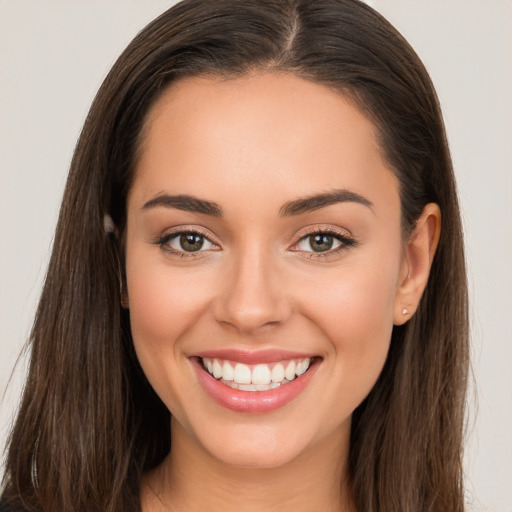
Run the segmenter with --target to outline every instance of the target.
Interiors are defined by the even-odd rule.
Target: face
[[[144,131],[141,156],[129,197],[126,248],[127,291],[135,350],[147,378],[173,415],[173,428],[202,452],[228,464],[256,467],[277,467],[325,443],[348,443],[351,415],[375,384],[387,355],[405,265],[400,226],[400,204],[396,179],[381,157],[373,125],[343,95],[291,75],[257,74],[237,79],[191,78],[174,83],[151,109]]]

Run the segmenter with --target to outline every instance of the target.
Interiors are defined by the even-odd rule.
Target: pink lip
[[[251,365],[252,364],[264,363],[266,364],[285,360],[311,358],[318,354],[301,353],[282,350],[267,350],[253,351],[234,349],[220,349],[216,350],[205,351],[194,355],[200,358],[213,358],[238,362]]]
[[[218,404],[236,412],[255,413],[263,413],[272,411],[284,406],[298,396],[306,387],[311,380],[319,366],[320,360],[316,359],[312,362],[308,371],[288,383],[267,391],[254,391],[256,392],[238,390],[225,385],[216,379],[203,369],[200,359],[195,357],[191,359],[199,380],[205,390]],[[216,357],[222,359],[230,359],[229,357],[219,356],[203,356],[206,357]]]

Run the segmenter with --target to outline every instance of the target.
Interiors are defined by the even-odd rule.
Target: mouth
[[[322,357],[310,355],[266,354],[247,354],[236,352],[221,351],[195,356],[191,359],[200,383],[208,395],[220,405],[237,412],[263,413],[272,411],[285,405],[300,395],[306,388],[322,362]]]
[[[238,390],[253,392],[260,392],[278,388],[289,383],[307,372],[314,358],[291,359],[270,363],[261,363],[251,365],[224,359],[212,358],[203,357],[201,360],[203,368],[206,371],[218,381],[225,385]]]

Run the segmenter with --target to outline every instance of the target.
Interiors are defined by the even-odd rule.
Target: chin
[[[211,455],[224,465],[239,468],[257,470],[277,469],[290,463],[300,455],[301,451],[297,449],[293,450],[285,449],[266,449],[261,445],[253,445],[249,446],[237,444],[231,446],[226,450],[215,450]]]
[[[225,465],[241,468],[256,469],[275,469],[289,464],[298,459],[316,444],[315,439],[320,433],[311,428],[307,428],[299,429],[290,425],[278,425],[257,421],[253,424],[239,423],[217,432],[212,428],[207,435],[203,436],[198,432],[201,445],[213,458]]]

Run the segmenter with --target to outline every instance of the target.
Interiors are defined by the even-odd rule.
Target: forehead
[[[397,187],[394,175],[383,161],[373,125],[349,99],[338,92],[289,74],[268,74],[251,75],[230,79],[199,77],[182,79],[169,87],[149,112],[142,138],[140,158],[131,195],[148,197],[163,192],[191,194],[213,199],[217,202],[240,200],[251,202],[250,194],[240,194],[243,190],[252,191],[254,196],[281,201],[284,193],[288,198],[343,188],[367,195],[377,196],[385,191],[397,198]]]

